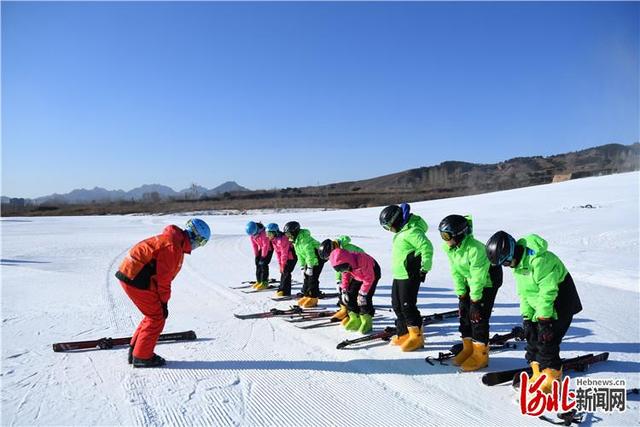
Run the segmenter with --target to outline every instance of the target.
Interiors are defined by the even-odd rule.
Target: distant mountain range
[[[31,201],[13,199],[2,211],[2,215],[86,215],[138,213],[164,213],[194,210],[313,208],[348,208],[378,206],[392,203],[421,201],[504,190],[594,176],[613,174],[640,170],[640,142],[628,145],[609,144],[573,152],[548,156],[519,157],[493,164],[479,164],[457,161],[448,161],[435,165],[418,168],[378,177],[356,181],[332,183],[327,185],[263,190],[249,190],[231,181],[209,190],[197,185],[177,192],[163,185],[145,185],[127,192],[121,191],[110,191],[100,188],[76,190],[64,195],[55,194]],[[149,202],[141,204],[92,203],[133,199]],[[169,203],[154,203],[167,200],[174,200]]]
[[[27,201],[39,205],[45,203],[61,203],[65,204],[100,203],[114,201],[129,200],[140,201],[146,199],[152,201],[174,199],[185,199],[198,200],[204,198],[217,196],[226,192],[242,192],[250,190],[240,185],[233,181],[228,181],[214,188],[209,189],[195,184],[188,188],[178,191],[176,191],[167,186],[158,184],[146,184],[128,191],[118,190],[108,190],[100,187],[96,187],[92,189],[76,189],[68,193],[62,194],[57,193],[33,199]],[[8,203],[11,199],[2,195],[2,203]]]

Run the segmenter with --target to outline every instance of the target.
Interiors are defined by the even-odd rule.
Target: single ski
[[[289,309],[283,310],[275,308],[265,312],[252,313],[248,314],[234,314],[235,317],[242,320],[249,319],[269,318],[273,317],[290,316],[298,316],[304,314],[308,314],[313,313],[319,311],[315,309],[304,309],[298,306],[293,306]]]
[[[577,424],[581,424],[584,420],[585,414],[584,412],[579,412],[575,409],[571,409],[573,410],[567,412],[561,413],[557,413],[557,420],[554,420],[544,415],[537,417],[542,420],[550,423],[556,425],[571,426],[573,423]]]
[[[563,371],[567,371],[572,370],[580,372],[585,371],[591,364],[608,360],[609,353],[606,352],[598,354],[588,354],[581,356],[565,359],[562,362]],[[515,377],[519,377],[521,372],[527,372],[530,377],[532,375],[532,371],[530,367],[522,368],[502,371],[490,372],[483,375],[482,380],[483,384],[490,386],[501,384],[506,382],[513,381]]]
[[[308,330],[306,329],[314,329],[327,327],[341,324],[341,320],[330,318],[332,319],[325,320],[321,322],[317,322],[312,324],[302,325],[296,325],[297,328]]]
[[[255,281],[255,280],[251,281],[247,281],[239,282],[242,284],[239,286],[231,286],[230,289],[245,289],[250,288],[254,285]],[[269,279],[268,283],[270,284],[277,283],[277,279]]]
[[[57,343],[53,344],[53,352],[59,352],[83,349],[90,349],[94,348],[103,349],[110,349],[116,346],[128,345],[133,337],[117,338],[106,337],[94,340]],[[158,339],[159,342],[168,341],[172,341],[193,340],[197,339],[196,335],[194,331],[186,331],[182,332],[161,334]]]
[[[242,290],[240,291],[246,294],[249,294],[261,292],[273,289],[277,287],[273,285],[269,285],[266,288],[258,289]]]
[[[391,339],[391,337],[397,333],[397,329],[394,327],[387,327],[382,331],[381,331],[355,339],[343,341],[337,345],[337,349],[343,349],[351,345],[369,341],[382,340],[387,341]],[[458,317],[458,310],[453,310],[447,312],[431,314],[432,315],[422,316],[423,326],[439,322],[446,319]]]
[[[274,301],[286,301],[300,298],[304,295],[300,294],[301,295],[295,294],[297,295],[293,295],[278,297],[272,297],[271,299]],[[319,297],[318,298],[320,299],[337,298],[340,294],[336,292],[332,293],[321,293]]]
[[[319,311],[302,313],[298,316],[289,318],[284,318],[284,320],[290,323],[296,323],[312,321],[332,316],[336,311],[323,310],[325,311]]]
[[[504,334],[495,334],[489,341],[489,351],[498,351],[516,348],[515,344],[508,341],[513,339],[516,341],[521,341],[525,339],[524,335],[524,331],[522,327],[518,326],[513,328],[511,332]],[[439,352],[438,357],[429,356],[425,358],[426,362],[434,366],[434,362],[438,362],[442,365],[446,365],[445,361],[454,357],[461,351],[463,347],[461,343],[458,343],[451,347],[451,349],[447,352]]]

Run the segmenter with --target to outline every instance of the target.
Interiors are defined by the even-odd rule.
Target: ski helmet
[[[186,224],[185,230],[189,237],[191,245],[192,250],[205,245],[209,241],[211,234],[210,228],[206,222],[198,218],[191,218]]]
[[[259,228],[257,223],[253,221],[249,221],[246,225],[245,229],[246,233],[247,234],[252,236],[257,234],[259,232]]]
[[[300,231],[300,224],[296,221],[291,221],[286,223],[283,229],[283,231],[287,236],[292,238],[295,239]]]
[[[266,227],[266,231],[270,233],[275,233],[279,232],[279,229],[278,224],[274,223],[269,223]]]
[[[467,219],[463,216],[454,214],[446,217],[441,221],[438,228],[442,239],[446,241],[454,240],[456,243],[460,243],[466,235],[471,234],[471,228]]]
[[[396,205],[389,205],[381,211],[379,218],[380,225],[386,230],[398,232],[404,224],[403,212],[402,208]]]
[[[330,239],[325,239],[321,244],[318,250],[320,257],[325,260],[328,260],[330,256],[332,251],[338,247],[338,243]]]
[[[486,244],[486,253],[488,258],[492,265],[501,265],[512,262],[515,254],[516,241],[512,236],[504,231],[499,231],[490,237]]]

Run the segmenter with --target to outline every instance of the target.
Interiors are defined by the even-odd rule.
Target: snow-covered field
[[[269,300],[270,292],[247,295],[228,287],[253,277],[253,255],[243,225],[250,219],[272,222],[300,221],[318,240],[346,233],[378,260],[384,272],[374,301],[379,308],[376,329],[393,323],[390,308],[390,249],[392,236],[378,225],[379,208],[353,210],[265,214],[261,217],[235,216],[205,216],[215,234],[210,244],[186,257],[183,269],[175,281],[166,332],[195,329],[198,341],[159,344],[156,351],[170,362],[164,369],[133,370],[126,362],[126,348],[65,353],[52,353],[52,342],[130,335],[141,316],[123,292],[113,274],[126,251],[139,240],[160,232],[166,224],[184,225],[185,216],[2,218],[2,425],[550,425],[541,420],[521,415],[510,386],[486,387],[480,383],[481,372],[461,374],[449,366],[429,366],[423,358],[445,350],[458,341],[456,318],[427,328],[424,351],[405,353],[381,343],[351,350],[335,350],[336,342],[359,335],[335,327],[304,331],[280,319],[238,320],[232,314],[266,310],[274,306],[287,307]],[[458,307],[437,229],[438,222],[449,213],[473,214],[476,236],[482,241],[501,228],[517,236],[534,232],[546,238],[573,275],[585,309],[575,319],[562,347],[563,357],[590,352],[611,351],[610,362],[593,366],[587,375],[596,378],[625,378],[629,387],[640,387],[639,212],[639,173],[628,173],[462,198],[414,203],[411,208],[431,225],[428,234],[435,247],[434,267],[421,291],[418,303],[423,315]],[[498,295],[492,319],[492,333],[504,332],[521,323],[512,272],[505,270],[505,282]],[[625,413],[597,414],[586,421],[600,425],[639,425],[639,397],[631,397]],[[491,355],[490,370],[506,369],[524,365],[523,344],[516,349]],[[324,290],[334,290],[334,273],[326,266],[321,281]],[[590,203],[594,209],[579,208]]]

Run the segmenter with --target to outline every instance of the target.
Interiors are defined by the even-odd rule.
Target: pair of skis
[[[285,301],[302,298],[304,294],[298,293],[300,294],[277,297],[273,297],[271,298],[272,300],[277,302],[281,301]],[[337,298],[340,294],[336,292],[331,293],[327,293],[321,292],[318,298],[321,299]]]
[[[523,327],[518,326],[513,328],[511,332],[504,334],[495,334],[489,341],[489,351],[496,351],[516,348],[516,345],[509,340],[521,341],[525,339]],[[459,343],[451,347],[452,348],[447,352],[439,352],[438,357],[429,356],[425,358],[425,361],[433,366],[434,362],[438,362],[442,365],[446,365],[445,361],[454,357],[462,350],[463,346]]]
[[[235,317],[242,320],[251,319],[271,318],[276,317],[307,317],[320,312],[330,312],[330,311],[314,309],[305,309],[296,305],[290,308],[285,310],[274,308],[268,311],[264,312],[253,313],[245,314],[234,314]]]
[[[391,339],[391,337],[397,333],[397,328],[393,327],[386,327],[384,330],[358,338],[350,340],[346,340],[339,343],[336,348],[339,349],[343,349],[347,347],[365,342],[380,340],[387,341]],[[447,312],[437,313],[421,317],[423,321],[423,326],[425,326],[448,319],[458,317],[458,310],[453,310]]]
[[[508,382],[512,382],[514,386],[519,386],[519,377],[522,372],[526,372],[530,377],[532,374],[532,369],[529,367],[487,373],[482,376],[482,383],[488,386],[492,386]],[[609,353],[607,352],[596,354],[588,354],[576,357],[564,359],[562,361],[562,365],[563,371],[573,371],[582,372],[588,369],[590,365],[608,360]]]
[[[93,349],[97,348],[102,350],[106,349],[110,349],[116,346],[130,345],[132,337],[118,338],[105,337],[95,340],[68,342],[57,343],[53,344],[53,352],[60,352],[84,349]],[[182,341],[195,340],[198,338],[193,330],[189,331],[161,334],[158,339],[159,342],[174,341]]]

